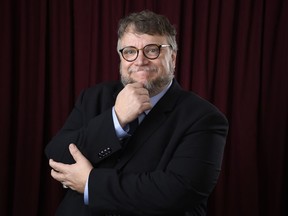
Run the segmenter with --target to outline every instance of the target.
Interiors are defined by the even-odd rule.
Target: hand
[[[84,193],[85,185],[91,170],[93,169],[93,168],[92,164],[88,161],[78,149],[75,144],[70,144],[69,146],[69,150],[76,163],[72,164],[66,164],[58,162],[56,162],[52,159],[49,160],[49,164],[52,168],[51,172],[51,176],[56,180],[60,182],[65,186],[71,188],[71,189],[79,192],[80,193]]]
[[[128,123],[132,121],[138,117],[143,112],[152,108],[152,106],[150,102],[150,99],[148,90],[144,88],[142,83],[134,83],[130,84],[127,84],[124,88],[118,95],[116,99],[115,107],[115,112],[117,116],[119,122],[122,127],[123,127]]]

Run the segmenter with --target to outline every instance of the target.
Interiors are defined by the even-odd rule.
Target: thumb
[[[79,150],[75,144],[71,143],[69,146],[69,150],[73,158],[76,162],[85,156],[83,156],[83,155]]]

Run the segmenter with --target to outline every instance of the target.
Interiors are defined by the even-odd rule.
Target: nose
[[[146,58],[143,53],[143,50],[139,50],[138,56],[136,60],[133,62],[137,65],[144,65],[148,64],[149,60],[149,59]]]

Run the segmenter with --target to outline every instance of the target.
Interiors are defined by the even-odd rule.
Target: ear
[[[174,70],[176,66],[176,62],[177,52],[176,51],[172,51],[171,56],[173,64]]]

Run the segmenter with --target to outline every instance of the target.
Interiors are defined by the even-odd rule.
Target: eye
[[[153,45],[149,45],[145,47],[144,50],[145,54],[152,57],[158,56],[159,52],[159,48],[157,46]]]
[[[146,52],[149,53],[154,54],[152,53],[157,53],[158,52],[158,48],[156,47],[150,47],[146,49]]]
[[[135,55],[137,52],[137,50],[133,48],[126,48],[123,50],[123,54],[126,55]]]

